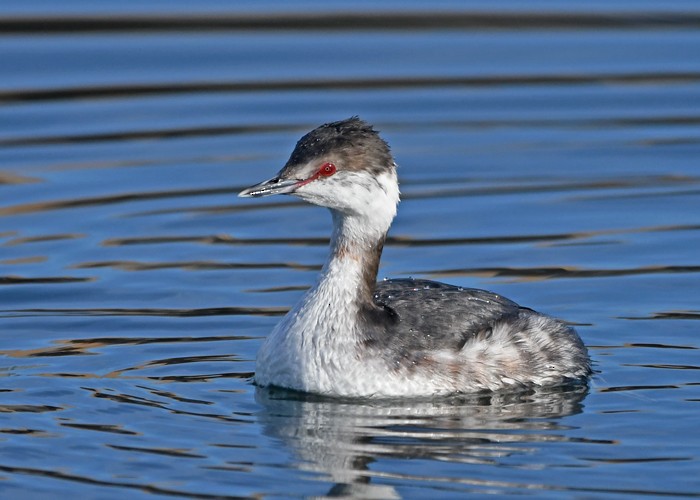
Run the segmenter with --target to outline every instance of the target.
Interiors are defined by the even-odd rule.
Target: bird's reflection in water
[[[588,390],[585,384],[567,387],[540,389],[517,393],[490,393],[429,400],[342,400],[325,398],[277,389],[256,389],[256,399],[262,406],[260,421],[266,435],[281,440],[298,458],[299,469],[317,472],[334,484],[328,494],[334,496],[358,496],[366,498],[399,498],[398,493],[389,485],[371,484],[370,479],[378,474],[370,469],[370,464],[383,457],[434,460],[472,464],[499,465],[500,461],[515,454],[532,453],[538,442],[570,441],[567,431],[571,429],[560,422],[559,418],[579,413]]]

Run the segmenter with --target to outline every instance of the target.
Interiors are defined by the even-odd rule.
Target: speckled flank
[[[406,279],[375,282],[386,233],[394,217],[399,198],[396,168],[387,145],[370,126],[356,118],[320,126],[302,138],[271,188],[262,184],[259,191],[245,190],[261,194],[290,193],[312,203],[329,208],[334,221],[330,256],[317,282],[275,328],[260,348],[257,360],[256,382],[260,385],[272,385],[329,395],[370,397],[423,396],[512,388],[528,385],[552,385],[589,376],[590,368],[587,352],[576,332],[562,322],[523,307],[498,295],[484,290],[466,289],[432,281]],[[330,162],[337,168],[332,176],[317,176],[320,167]]]

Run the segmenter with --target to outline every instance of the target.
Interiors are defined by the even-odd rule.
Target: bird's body
[[[385,236],[395,215],[399,197],[396,168],[386,143],[363,121],[353,118],[320,126],[301,139],[279,176],[242,191],[241,196],[263,196],[271,194],[291,194],[330,209],[334,221],[330,256],[318,281],[272,331],[258,353],[255,380],[259,386],[276,386],[326,395],[360,397],[428,396],[523,387],[530,385],[552,385],[587,377],[591,371],[587,352],[577,333],[563,322],[530,310],[491,292],[457,287],[433,281],[406,279],[375,282]]]

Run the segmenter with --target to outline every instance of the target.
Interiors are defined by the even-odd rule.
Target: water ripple
[[[220,194],[238,193],[242,188],[215,187],[204,189],[188,189],[167,191],[139,192],[79,198],[75,197],[61,200],[17,204],[0,208],[0,216],[9,216],[66,209],[80,207],[103,205],[167,198],[190,196],[206,196]]]
[[[0,276],[0,285],[19,285],[42,284],[56,284],[77,283],[90,282],[95,280],[95,278],[87,277],[72,277],[68,276],[48,277],[32,277],[10,276]]]
[[[700,230],[700,225],[690,224],[686,225],[653,226],[633,228],[598,230],[581,232],[538,234],[519,234],[492,236],[443,238],[429,237],[421,238],[401,235],[387,237],[385,246],[408,247],[429,247],[469,245],[483,245],[566,241],[586,239],[604,235],[688,231]],[[217,235],[179,235],[112,238],[102,241],[103,246],[157,245],[179,243],[190,243],[220,245],[260,245],[327,246],[330,238],[322,237],[239,237],[226,234]]]
[[[48,478],[88,485],[106,486],[112,488],[116,487],[135,490],[141,493],[148,493],[158,495],[166,495],[179,497],[201,499],[244,500],[249,500],[250,497],[245,497],[233,495],[226,495],[220,494],[212,495],[200,492],[189,492],[181,490],[157,487],[147,483],[136,483],[125,481],[114,481],[100,480],[93,477],[63,472],[58,470],[12,466],[0,464],[0,471],[10,474],[18,474],[44,478]]]
[[[62,407],[47,405],[10,405],[6,404],[4,405],[0,405],[0,413],[38,413],[51,412],[63,410]]]
[[[40,315],[45,316],[154,316],[177,317],[221,316],[238,315],[269,316],[284,315],[289,308],[269,307],[219,307],[217,308],[183,309],[151,308],[88,308],[84,309],[72,308],[47,308],[4,310],[0,310],[1,317],[19,317]]]
[[[657,312],[650,316],[641,317],[627,316],[622,317],[623,319],[632,320],[667,320],[671,319],[692,320],[700,320],[700,311],[690,310],[685,311],[677,311]]]
[[[605,73],[510,74],[455,76],[421,76],[345,78],[339,79],[324,78],[285,80],[224,81],[175,83],[169,82],[95,86],[5,89],[0,89],[0,103],[8,104],[25,102],[128,98],[179,94],[318,91],[349,90],[361,91],[378,90],[460,88],[490,88],[504,86],[510,87],[604,85],[673,85],[700,82],[700,72],[670,70],[663,72],[651,72]],[[293,125],[252,125],[147,131],[129,133],[75,136],[32,137],[3,140],[0,144],[11,146],[45,143],[139,139],[153,137],[177,137],[189,135],[225,134],[303,130],[315,125],[311,123]],[[607,120],[584,120],[582,124],[610,123],[622,125],[644,124],[649,118],[620,118]],[[686,123],[687,117],[681,116],[666,118],[672,123]],[[530,119],[534,124],[551,125],[559,121]],[[576,119],[561,117],[561,123],[577,123]],[[696,118],[690,117],[691,123],[695,123]]]
[[[660,274],[683,274],[700,272],[700,266],[689,265],[687,266],[647,266],[635,268],[601,269],[583,269],[571,267],[537,267],[525,268],[503,267],[465,268],[411,271],[415,274],[427,275],[444,277],[451,276],[511,277],[529,279],[585,278],[626,276]]]
[[[223,12],[216,15],[193,14],[185,15],[147,15],[131,14],[126,16],[116,13],[106,16],[84,14],[80,16],[6,16],[0,20],[0,35],[40,34],[113,33],[130,35],[136,32],[186,32],[286,30],[291,31],[384,31],[482,30],[596,30],[607,29],[630,30],[666,30],[700,27],[700,14],[691,11],[681,12],[597,12],[477,11],[391,11],[379,10],[370,13],[360,12],[313,12],[253,14],[239,13],[232,15]]]
[[[139,432],[130,431],[123,428],[119,425],[107,424],[97,424],[79,423],[61,422],[60,425],[64,427],[68,427],[78,429],[87,430],[110,433],[126,435],[139,435]]]
[[[296,263],[279,262],[249,263],[232,263],[209,261],[158,262],[116,261],[104,261],[102,262],[87,262],[74,265],[73,268],[80,269],[109,268],[118,269],[126,271],[148,271],[164,269],[179,269],[193,271],[204,271],[230,269],[290,269],[307,271],[320,270],[322,265],[308,265]]]

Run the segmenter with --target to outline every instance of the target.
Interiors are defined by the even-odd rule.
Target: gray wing
[[[496,294],[484,290],[464,288],[428,280],[412,279],[398,279],[378,282],[374,296],[378,309],[368,316],[368,327],[365,342],[369,345],[401,357],[408,356],[412,353],[443,349],[460,350],[469,339],[489,329],[496,321],[505,317],[518,314],[522,309],[518,304]]]

